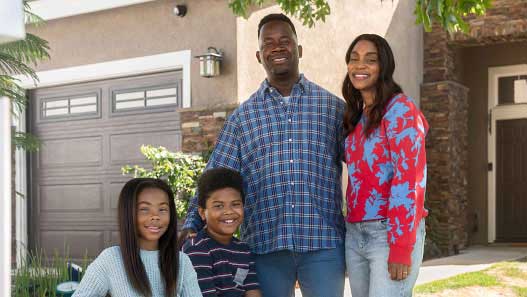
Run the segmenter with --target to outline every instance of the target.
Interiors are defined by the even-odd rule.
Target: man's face
[[[302,48],[297,43],[297,39],[288,23],[281,21],[271,21],[263,26],[260,31],[259,46],[260,50],[255,53],[258,60],[263,66],[269,80],[289,78],[292,76],[298,76],[298,69],[299,59],[302,55]]]

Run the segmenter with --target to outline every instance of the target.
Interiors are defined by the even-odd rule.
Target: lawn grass
[[[437,293],[447,289],[453,290],[463,288],[474,286],[485,287],[492,287],[496,286],[501,287],[509,287],[515,292],[518,297],[527,297],[527,288],[511,285],[504,283],[500,276],[523,280],[527,279],[527,273],[518,267],[520,262],[502,262],[496,264],[485,270],[462,274],[449,278],[428,283],[416,286],[413,293]]]
[[[453,277],[424,284],[415,287],[414,292],[417,293],[436,293],[442,291],[446,289],[457,289],[472,286],[478,286],[485,287],[498,286],[499,282],[497,278],[493,276],[486,274],[485,271],[477,271],[458,275]]]
[[[505,266],[502,270],[505,276],[521,279],[527,279],[527,273],[523,271],[517,267],[513,266]]]
[[[527,297],[527,288],[523,287],[515,287],[513,288],[517,296],[518,297]]]

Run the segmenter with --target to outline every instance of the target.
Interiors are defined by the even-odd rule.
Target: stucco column
[[[0,142],[0,214],[1,221],[0,226],[0,296],[10,296],[11,252],[11,176],[11,121],[10,110],[11,100],[6,97],[0,97],[0,133],[1,137]]]
[[[427,140],[428,175],[426,205],[430,212],[430,216],[428,220],[428,232],[430,240],[440,250],[442,255],[449,255],[454,254],[467,245],[468,237],[466,229],[466,211],[468,199],[467,188],[468,112],[468,88],[457,82],[455,67],[455,54],[453,49],[450,45],[448,35],[441,28],[434,28],[433,32],[424,34],[424,81],[421,87],[421,98],[420,105],[430,125],[430,130]]]

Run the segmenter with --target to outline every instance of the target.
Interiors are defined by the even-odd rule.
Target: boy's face
[[[222,244],[229,244],[232,238],[233,233],[235,233],[239,225],[242,223],[244,215],[243,204],[241,194],[236,190],[232,188],[225,188],[213,192],[207,200],[205,209],[199,208],[200,217],[206,222],[208,232],[211,237]]]

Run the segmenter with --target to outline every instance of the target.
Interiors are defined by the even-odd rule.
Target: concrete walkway
[[[497,244],[486,246],[473,246],[461,251],[459,255],[430,260],[424,262],[420,269],[417,285],[451,277],[459,274],[482,270],[488,268],[494,263],[499,262],[527,257],[527,245],[514,246],[510,244]],[[352,297],[348,281],[346,278],[344,297]],[[295,297],[303,297],[299,288],[295,292]]]

